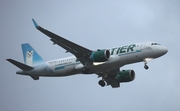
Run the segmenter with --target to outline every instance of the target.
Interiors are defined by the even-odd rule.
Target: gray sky
[[[0,80],[0,111],[7,111],[60,111],[120,111],[180,111],[180,76],[179,61],[180,52],[179,48],[180,34],[180,0],[135,0],[93,0],[89,1],[73,0],[37,0],[30,0],[32,1],[20,0],[11,2],[10,0],[0,0],[0,62],[1,75]],[[62,57],[71,56],[70,52],[65,54],[65,50],[55,45],[43,34],[35,29],[31,20],[33,18],[42,26],[52,31],[89,49],[107,48],[139,42],[150,41],[155,41],[167,47],[169,51],[165,56],[151,61],[148,64],[150,68],[146,71],[143,67],[144,63],[138,63],[122,67],[121,69],[131,69],[135,70],[136,74],[135,80],[129,83],[121,84],[121,88],[113,89],[110,86],[102,88],[98,85],[99,78],[95,75],[78,75],[67,77],[63,77],[51,78],[41,77],[39,81],[33,81],[30,77],[17,75],[14,73],[19,69],[5,60],[7,58],[13,58],[23,63],[23,58],[21,48],[21,43],[30,43],[45,60],[57,59]]]

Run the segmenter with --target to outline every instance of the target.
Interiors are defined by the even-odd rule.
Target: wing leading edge
[[[75,43],[72,42],[64,38],[49,31],[45,29],[38,25],[34,19],[32,19],[33,22],[35,27],[40,31],[49,37],[50,39],[53,43],[54,44],[56,44],[65,49],[66,51],[71,53],[76,56],[79,61],[84,65],[86,65],[89,61],[89,57],[92,52],[92,51]]]

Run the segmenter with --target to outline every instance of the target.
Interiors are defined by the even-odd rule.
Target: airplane
[[[91,50],[79,45],[60,36],[55,34],[44,28],[38,25],[36,21],[32,19],[34,25],[36,29],[48,36],[55,46],[56,44],[63,48],[68,52],[72,53],[75,56],[58,59],[52,60],[45,62],[38,53],[34,50],[30,44],[26,43],[21,45],[24,59],[24,63],[22,63],[12,59],[7,59],[7,60],[22,70],[17,71],[16,74],[27,75],[31,77],[35,80],[39,80],[39,76],[50,77],[55,77],[68,76],[78,74],[96,74],[103,79],[98,80],[99,85],[103,87],[106,86],[111,85],[112,88],[116,88],[120,87],[120,83],[133,81],[135,78],[135,71],[131,69],[125,70],[119,70],[122,66],[134,63],[140,62],[144,62],[144,68],[147,69],[149,68],[147,64],[149,60],[157,58],[167,53],[168,49],[164,46],[163,46],[156,42],[149,42],[135,43],[118,47],[107,49],[103,49]]]

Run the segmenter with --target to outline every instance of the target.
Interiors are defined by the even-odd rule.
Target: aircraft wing
[[[66,52],[69,52],[76,56],[79,61],[84,65],[88,62],[89,62],[89,57],[92,52],[92,51],[75,43],[72,42],[64,38],[49,31],[43,28],[36,23],[34,19],[32,19],[33,22],[36,28],[43,33],[49,37],[50,37],[50,40],[54,43],[52,44],[56,44],[60,46],[66,50]]]

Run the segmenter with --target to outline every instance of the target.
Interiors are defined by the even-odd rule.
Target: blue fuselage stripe
[[[81,62],[77,62],[75,63],[63,66],[56,67],[55,70],[57,70],[64,69],[66,67],[75,65],[80,63]]]

